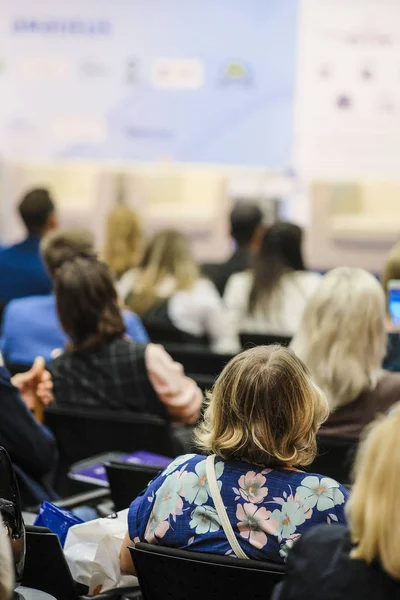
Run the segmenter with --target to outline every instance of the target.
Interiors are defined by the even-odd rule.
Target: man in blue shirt
[[[50,293],[52,285],[41,258],[39,248],[41,238],[49,231],[57,227],[57,221],[54,203],[46,189],[34,189],[27,194],[19,205],[18,209],[28,233],[27,238],[23,241],[0,251],[0,302],[4,304],[15,298],[20,298],[36,294],[46,294]]]
[[[42,356],[47,363],[51,361],[56,352],[65,348],[67,338],[63,332],[58,320],[55,295],[51,293],[46,295],[40,295],[14,300],[7,305],[3,318],[2,349],[5,361],[9,364],[30,365],[37,356]],[[73,228],[51,232],[44,238],[41,246],[42,258],[52,277],[64,261],[72,259],[77,256],[94,256],[94,236],[89,230]],[[136,342],[147,343],[149,339],[146,331],[137,315],[125,310],[123,314],[128,336]]]

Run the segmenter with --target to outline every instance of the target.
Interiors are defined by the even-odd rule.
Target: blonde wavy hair
[[[388,297],[388,282],[391,280],[400,280],[400,243],[393,246],[387,258],[384,268],[381,280],[385,295],[387,301]],[[388,313],[388,305],[386,302],[386,309]]]
[[[282,466],[303,466],[311,464],[316,454],[316,432],[329,415],[329,407],[323,392],[314,384],[306,367],[291,350],[280,346],[259,346],[238,354],[226,365],[208,396],[208,402],[203,421],[196,431],[197,441],[203,450],[217,455],[224,459],[240,458],[256,464]]]
[[[354,472],[355,480],[346,509],[349,521],[351,537],[356,546],[351,553],[351,558],[364,560],[369,564],[378,559],[386,573],[395,578],[400,580],[400,538],[398,534],[400,530],[400,513],[398,506],[400,487],[400,455],[399,448],[400,426],[400,414],[399,405],[396,405],[397,411],[392,409],[389,417],[380,417],[367,428],[367,436],[360,446],[356,459]]]
[[[166,277],[171,276],[175,279],[175,290],[190,290],[200,276],[198,268],[192,256],[187,238],[179,232],[174,230],[164,230],[157,233],[150,242],[145,252],[139,271],[139,275],[135,282],[132,298],[129,302],[129,307],[138,314],[142,315],[154,305],[158,297],[158,287]]]
[[[117,278],[119,278],[128,270],[137,266],[141,259],[143,250],[143,232],[142,223],[138,215],[128,207],[123,205],[119,205],[112,209],[107,217],[106,226],[106,239],[103,254],[106,261]]]
[[[313,378],[326,394],[332,411],[353,401],[365,390],[374,388],[382,372],[381,365],[386,351],[385,312],[385,299],[381,285],[371,274],[360,268],[341,267],[331,271],[323,278],[319,287],[309,302],[305,310],[300,327],[290,346],[309,368]]]

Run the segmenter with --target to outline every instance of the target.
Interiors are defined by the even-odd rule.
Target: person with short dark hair
[[[50,293],[45,295],[40,295],[12,300],[6,307],[3,318],[2,347],[3,353],[6,363],[30,365],[37,356],[43,356],[46,362],[50,362],[56,352],[64,349],[67,339],[58,320],[55,295]],[[59,268],[66,260],[70,260],[77,256],[84,257],[95,257],[94,236],[89,230],[82,228],[59,229],[50,232],[43,238],[40,249],[43,261],[52,279]],[[129,311],[123,311],[123,317],[126,327],[127,335],[136,341],[145,343],[149,341],[147,333],[138,316]]]
[[[42,237],[45,233],[51,229],[56,228],[57,222],[55,211],[55,205],[47,189],[41,188],[37,188],[26,194],[18,206],[18,210],[29,236],[33,236]]]
[[[39,188],[28,192],[19,204],[18,210],[28,234],[25,240],[0,251],[0,301],[4,304],[13,299],[34,295],[51,293],[51,282],[41,259],[39,248],[41,238],[49,231],[57,227],[57,220],[55,204],[47,190]]]
[[[192,424],[198,419],[202,402],[202,394],[194,381],[185,376],[182,365],[173,361],[161,345],[135,343],[125,337],[126,328],[118,305],[118,298],[109,267],[103,262],[94,257],[78,257],[64,262],[56,271],[54,278],[59,319],[69,340],[66,351],[53,361],[48,367],[53,379],[56,402],[58,406],[93,409],[121,410],[158,415],[181,423]]]
[[[232,255],[225,263],[203,265],[203,273],[212,280],[216,286],[220,294],[223,296],[226,284],[230,276],[236,273],[244,271],[251,266],[252,258],[254,254],[258,249],[264,231],[263,222],[263,214],[258,204],[244,201],[235,204],[230,216],[230,234],[236,245],[235,251]]]

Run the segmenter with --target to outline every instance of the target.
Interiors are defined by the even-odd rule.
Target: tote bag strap
[[[248,559],[249,558],[242,549],[238,542],[227,514],[220,492],[215,472],[215,455],[209,455],[206,460],[206,472],[209,489],[219,518],[223,529],[230,546],[237,558]]]

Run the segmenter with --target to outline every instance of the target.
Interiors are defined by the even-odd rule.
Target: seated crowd
[[[55,204],[46,190],[32,190],[18,207],[28,233],[26,241],[0,251],[0,301],[3,305],[1,347],[4,362],[0,366],[0,445],[6,447],[19,479],[36,489],[38,500],[51,498],[51,482],[57,462],[57,443],[52,432],[34,417],[36,409],[51,404],[67,409],[102,410],[155,415],[164,419],[183,452],[132,502],[120,555],[122,573],[136,573],[128,547],[140,541],[167,547],[286,564],[288,572],[273,597],[280,600],[324,598],[356,598],[358,589],[365,589],[365,598],[398,597],[400,586],[400,554],[397,547],[397,437],[400,433],[400,340],[388,310],[387,291],[389,281],[400,279],[400,246],[394,247],[383,270],[382,282],[361,268],[339,267],[322,276],[306,269],[302,251],[303,230],[293,223],[264,224],[261,209],[251,203],[235,205],[230,216],[234,254],[224,264],[197,266],[187,238],[176,230],[159,231],[147,243],[140,217],[126,206],[117,206],[108,217],[103,256],[97,252],[93,233],[82,228],[58,229]],[[342,482],[312,468],[318,451],[318,438],[327,436],[359,443],[354,482],[350,494]],[[195,376],[186,375],[183,365],[173,359],[172,343],[204,353],[224,353],[232,356],[204,398]],[[242,350],[240,334],[284,336],[291,340],[289,349],[273,343]],[[323,596],[320,586],[330,590]]]

